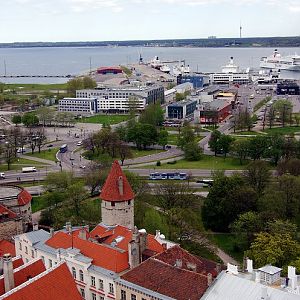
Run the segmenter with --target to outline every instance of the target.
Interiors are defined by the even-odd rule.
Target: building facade
[[[177,85],[188,82],[193,84],[193,88],[196,89],[202,88],[205,86],[209,85],[210,80],[209,76],[202,74],[182,74],[177,77]]]
[[[197,107],[197,100],[182,100],[184,101],[176,102],[169,104],[166,108],[166,114],[167,118],[172,119],[183,119],[187,117],[192,116]]]
[[[64,98],[60,100],[59,101],[58,111],[65,112],[70,112],[75,114],[86,115],[92,115],[98,113],[98,103],[97,98]]]
[[[157,103],[164,104],[164,89],[162,86],[154,85],[145,85],[139,86],[127,85],[129,86],[116,87],[112,87],[80,90],[76,91],[76,97],[81,98],[92,98],[96,97],[98,101],[98,108],[99,112],[128,112],[132,105],[138,110],[143,110],[146,105]]]

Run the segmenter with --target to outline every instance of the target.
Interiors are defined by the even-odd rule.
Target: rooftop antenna
[[[242,38],[242,26],[240,21],[240,29],[239,27],[240,31],[240,38]]]

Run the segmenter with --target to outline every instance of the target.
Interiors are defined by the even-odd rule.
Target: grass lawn
[[[239,159],[237,158],[228,157],[225,159],[222,157],[218,157],[206,155],[203,155],[201,160],[197,161],[178,160],[175,164],[162,164],[161,166],[157,166],[154,168],[159,169],[204,169],[227,170],[239,170],[244,169],[247,165],[247,163],[241,165]],[[146,166],[142,168],[153,168],[153,166]]]
[[[154,154],[160,153],[165,151],[166,150],[158,149],[141,150],[138,150],[134,148],[135,149],[130,149],[132,150],[133,158],[141,157]]]
[[[247,135],[251,136],[260,135],[263,133],[252,131],[236,131],[235,133],[231,133],[231,135]]]
[[[43,197],[39,196],[33,196],[32,198],[31,205],[32,213],[34,213],[47,207],[48,207],[48,205]]]
[[[36,152],[32,154],[31,153],[25,154],[28,156],[44,159],[52,161],[56,161],[56,154],[59,149],[60,148],[50,148],[46,150],[42,150],[40,153]]]
[[[236,259],[238,262],[242,262],[243,258],[243,252],[240,252],[235,249],[234,244],[234,239],[235,239],[234,235],[230,234],[214,234],[212,237],[212,241],[214,241],[216,245],[224,251],[229,255]]]
[[[44,165],[39,162],[37,162],[32,160],[21,158],[17,158],[10,166],[10,170],[21,170],[23,167],[36,166],[39,168],[42,168],[46,166]],[[1,165],[0,163],[0,171],[8,171],[6,163],[2,163]]]
[[[269,134],[275,134],[280,133],[286,135],[291,134],[295,134],[293,133],[299,132],[300,134],[300,125],[299,127],[295,126],[288,126],[284,127],[275,127],[270,129],[268,128],[263,131]]]
[[[9,89],[11,90],[15,89],[18,93],[18,91],[38,91],[43,90],[47,91],[52,90],[64,90],[67,88],[67,84],[66,83],[64,84],[7,84],[5,85],[5,89]]]
[[[126,121],[128,120],[130,116],[128,115],[119,115],[115,114],[117,115],[96,115],[89,117],[85,117],[81,119],[78,120],[78,122],[85,123],[106,124],[107,125],[117,124],[121,122]]]
[[[168,137],[168,144],[175,145],[177,145],[178,135],[179,134],[169,134]],[[196,134],[195,139],[195,141],[198,142],[203,138],[205,137],[201,136],[197,136]]]

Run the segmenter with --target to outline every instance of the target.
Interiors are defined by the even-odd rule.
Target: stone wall
[[[10,219],[8,220],[7,220],[0,222],[0,240],[4,239],[11,240],[14,235],[17,235],[23,233],[23,224],[22,219]]]

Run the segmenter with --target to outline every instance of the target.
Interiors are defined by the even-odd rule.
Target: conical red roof
[[[100,195],[100,199],[107,201],[118,202],[123,201],[127,201],[133,199],[134,197],[135,196],[129,183],[118,162],[119,161],[114,161],[110,172],[107,178],[103,187]]]

